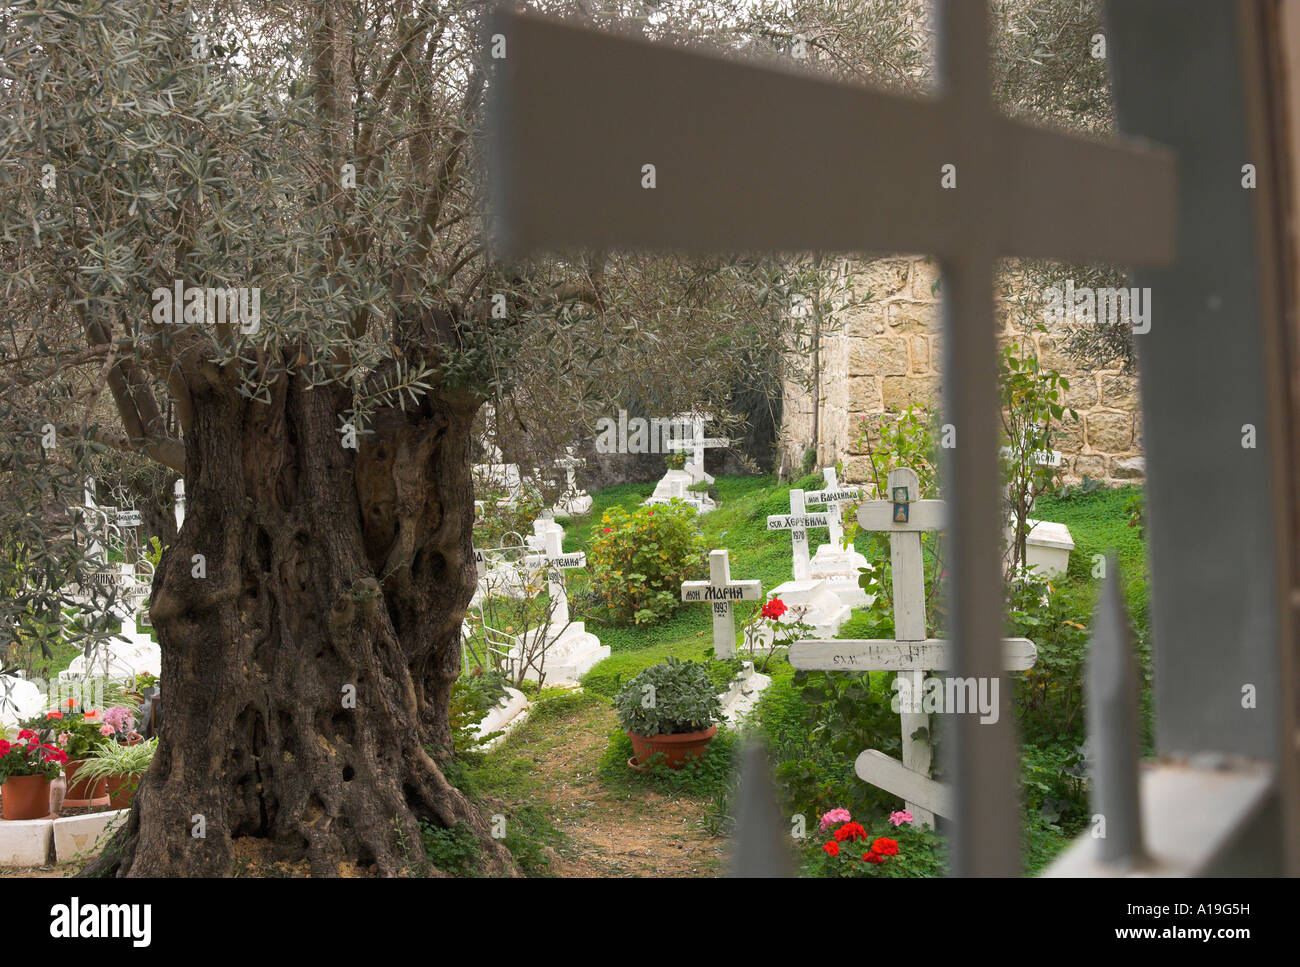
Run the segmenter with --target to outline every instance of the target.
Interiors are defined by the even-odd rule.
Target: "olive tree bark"
[[[470,427],[479,402],[428,395],[414,409],[384,411],[356,437],[359,450],[345,449],[339,415],[347,396],[337,387],[308,388],[300,377],[280,374],[267,405],[237,394],[210,370],[190,380],[194,424],[185,436],[188,519],[156,572],[151,613],[160,638],[165,699],[160,746],[123,829],[86,875],[218,876],[232,873],[240,837],[269,840],[272,859],[308,863],[313,877],[357,872],[396,875],[424,870],[419,820],[448,828],[464,823],[477,835],[488,872],[515,873],[514,864],[473,805],[445,779],[435,754],[449,751],[448,699],[459,665],[460,623],[476,580],[471,545],[473,506],[469,459]]]

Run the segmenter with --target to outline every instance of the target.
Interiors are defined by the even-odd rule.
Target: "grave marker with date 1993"
[[[858,511],[860,526],[865,530],[890,532],[896,639],[844,640],[800,640],[791,645],[788,658],[793,667],[806,670],[853,671],[887,670],[900,673],[900,693],[914,700],[922,694],[924,673],[933,669],[952,669],[955,657],[949,641],[927,638],[921,531],[942,529],[944,521],[944,501],[913,499],[920,490],[916,473],[908,468],[898,468],[889,473],[888,487],[892,500],[863,502]],[[929,714],[903,705],[901,712],[903,762],[898,762],[872,749],[863,753],[854,765],[860,778],[904,798],[917,824],[934,825],[934,813],[951,816],[951,797],[947,788],[929,778],[932,751],[928,739],[915,737],[919,729],[929,730]],[[1024,671],[1036,662],[1036,647],[1027,639],[1003,639],[1003,668]]]
[[[734,656],[735,644],[735,630],[733,602],[742,600],[757,601],[762,599],[761,583],[758,579],[734,581],[730,578],[729,563],[729,553],[725,548],[710,551],[710,579],[706,581],[695,580],[682,583],[682,602],[712,603],[713,617],[713,635],[715,658],[728,659]]]

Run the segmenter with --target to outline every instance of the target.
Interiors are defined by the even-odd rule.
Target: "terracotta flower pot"
[[[50,781],[40,774],[26,776],[10,776],[0,787],[0,804],[2,804],[4,820],[27,820],[43,818],[50,814]]]
[[[110,807],[114,809],[129,808],[142,776],[138,775],[114,775],[106,777],[106,783]]]
[[[76,774],[86,760],[80,759],[67,761],[64,765],[67,786],[64,803],[67,806],[96,804],[93,800],[105,800],[107,796],[106,778],[77,780]]]
[[[688,762],[702,756],[706,747],[717,732],[716,724],[705,731],[687,733],[641,736],[631,732],[627,733],[633,744],[635,755],[628,763],[635,768],[643,768],[652,761],[672,769],[680,769]]]

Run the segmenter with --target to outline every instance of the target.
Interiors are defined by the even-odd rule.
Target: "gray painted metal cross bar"
[[[598,32],[512,12],[498,13],[487,30],[506,42],[489,89],[490,221],[498,251],[511,258],[547,250],[629,247],[691,251],[745,250],[937,253],[945,271],[946,418],[958,428],[958,445],[944,471],[952,516],[952,607],[957,676],[1000,675],[1001,590],[996,371],[993,307],[995,259],[1009,255],[1146,264],[1167,263],[1173,252],[1174,162],[1168,151],[1136,144],[1100,144],[1035,129],[996,115],[989,100],[987,9],[973,0],[946,0],[940,18],[941,98],[917,101],[791,71]],[[993,727],[961,717],[954,731],[956,774],[952,867],[957,874],[1011,874],[1017,869],[1016,766],[1009,714]],[[942,166],[955,165],[956,188],[941,188]]]

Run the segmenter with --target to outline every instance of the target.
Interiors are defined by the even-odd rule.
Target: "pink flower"
[[[111,725],[106,724],[100,727],[100,734],[106,737],[112,736],[114,734],[114,730]]]
[[[851,816],[848,810],[843,808],[836,808],[829,811],[821,818],[819,826],[821,831],[825,831],[830,825],[851,821]]]
[[[905,823],[913,823],[913,817],[909,810],[891,812],[889,819],[890,822],[897,827]]]

